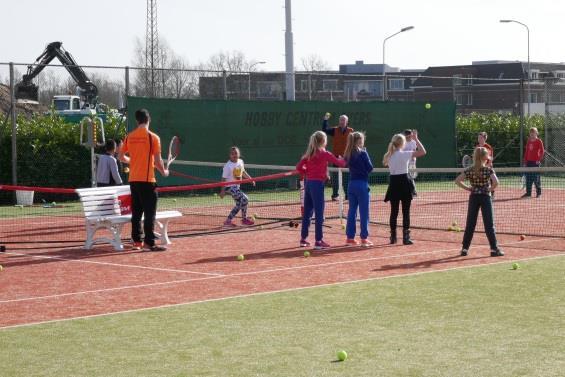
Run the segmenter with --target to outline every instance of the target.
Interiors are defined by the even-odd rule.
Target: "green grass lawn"
[[[0,330],[2,376],[294,376],[562,376],[565,369],[565,295],[564,284],[565,256],[521,262],[522,269],[512,271],[509,263],[472,268],[253,296],[92,318]],[[336,362],[336,351],[345,349],[350,357],[344,362]]]

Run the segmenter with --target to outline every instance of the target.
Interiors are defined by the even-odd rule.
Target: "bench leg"
[[[96,227],[91,224],[87,222],[86,225],[86,231],[87,235],[85,243],[85,249],[90,250],[92,250],[94,233],[96,232]]]
[[[111,242],[111,243],[116,251],[123,251],[124,249],[123,245],[121,241],[121,231],[123,227],[124,224],[118,224],[110,227],[110,230],[114,239]]]
[[[172,243],[171,242],[168,236],[168,226],[169,220],[167,219],[162,223],[156,220],[156,224],[161,234],[159,236],[162,245],[169,245]]]

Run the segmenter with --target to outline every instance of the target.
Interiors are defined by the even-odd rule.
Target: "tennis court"
[[[8,376],[40,375],[108,376],[108,368],[118,369],[123,376],[177,375],[182,376],[207,375],[389,375],[559,375],[560,352],[549,334],[532,343],[528,334],[547,334],[560,326],[560,269],[565,251],[562,222],[563,188],[562,172],[543,172],[544,191],[541,198],[521,199],[520,171],[500,172],[502,185],[494,201],[499,243],[507,256],[492,258],[483,230],[478,228],[468,257],[459,256],[462,232],[446,230],[455,223],[464,228],[467,195],[453,187],[454,172],[420,170],[412,213],[414,245],[388,244],[389,204],[382,202],[386,176],[377,172],[371,176],[371,248],[346,247],[342,216],[347,210],[347,201],[326,201],[324,237],[333,247],[322,251],[310,250],[308,258],[298,245],[300,228],[288,225],[300,215],[300,187],[294,175],[262,180],[261,175],[276,173],[276,169],[262,167],[252,173],[258,180],[256,187],[245,186],[256,225],[226,230],[221,225],[233,202],[217,197],[217,187],[197,185],[162,189],[159,210],[178,209],[184,217],[172,220],[169,231],[173,244],[163,253],[130,250],[128,225],[123,230],[124,252],[105,244],[84,250],[85,228],[81,205],[72,193],[37,189],[34,206],[1,206],[1,244],[7,248],[0,255],[0,337],[7,350],[0,358]],[[343,348],[351,355],[346,363],[335,363],[336,351]],[[527,365],[504,366],[521,357]],[[473,353],[465,354],[468,341],[476,344]],[[206,176],[206,171],[189,167],[191,173]],[[497,364],[488,361],[492,352],[498,355]],[[505,339],[516,328],[524,331]],[[522,268],[512,271],[512,263],[519,263]]]

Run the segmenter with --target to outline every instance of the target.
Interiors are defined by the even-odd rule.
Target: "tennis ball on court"
[[[256,212],[255,214],[253,214],[254,219],[255,218],[259,218],[259,216]]]
[[[520,240],[525,240],[526,238],[526,236],[524,235],[520,235]]]
[[[129,173],[130,169],[127,167],[126,167],[123,169],[124,173]]]
[[[346,360],[348,356],[346,351],[342,350],[341,350],[337,352],[337,357],[339,361],[344,361]]]
[[[4,270],[3,269],[3,267],[1,264],[0,266],[0,271]]]
[[[457,221],[454,220],[452,223],[452,226],[455,227],[458,225]]]
[[[309,257],[310,256],[310,252],[309,251],[305,251],[304,253],[304,257]]]
[[[430,108],[431,110],[431,104],[430,103],[426,103],[425,105],[425,109],[429,110]]]
[[[259,229],[264,229],[264,226],[262,225],[260,225]]]
[[[213,196],[218,196],[218,194],[216,193],[214,193]]]
[[[345,224],[341,224],[342,231],[343,230],[347,229],[346,228]]]
[[[243,254],[241,254],[237,256],[237,260],[239,261],[243,261],[245,258]]]
[[[462,230],[463,229],[457,226],[455,229],[456,232],[461,232]]]
[[[453,231],[456,229],[452,226],[449,226],[448,229],[448,231]]]
[[[519,269],[520,267],[521,266],[517,263],[513,263],[512,265],[512,269],[515,270]]]

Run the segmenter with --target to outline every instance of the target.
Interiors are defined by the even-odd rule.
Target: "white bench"
[[[95,243],[109,243],[114,246],[115,250],[122,250],[124,249],[121,239],[121,232],[124,225],[131,222],[131,214],[122,214],[120,197],[131,195],[129,185],[115,186],[92,188],[76,189],[83,207],[85,217],[87,238],[85,244],[85,249],[91,249]],[[155,223],[157,230],[156,234],[163,245],[167,245],[171,244],[168,234],[168,224],[171,218],[181,217],[183,215],[178,211],[162,211],[156,213],[156,219]],[[95,232],[100,229],[106,229],[110,231],[112,238],[101,237],[95,238]]]

